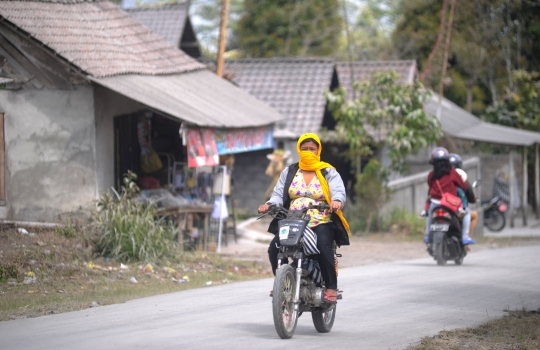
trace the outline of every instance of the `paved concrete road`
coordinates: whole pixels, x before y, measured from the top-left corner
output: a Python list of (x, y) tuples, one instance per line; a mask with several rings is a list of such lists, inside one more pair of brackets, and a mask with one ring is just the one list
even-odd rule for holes
[(277, 349), (325, 349), (335, 347), (342, 349), (403, 349), (426, 335), (433, 335), (442, 330), (475, 325), (504, 314), (503, 309), (540, 308), (540, 245), (478, 252), (467, 257), (463, 266), (450, 265), (441, 268), (430, 258), (344, 269), (340, 270), (340, 287), (345, 290), (344, 299), (338, 303), (336, 322), (330, 334), (318, 334), (313, 327), (310, 314), (305, 314), (300, 318), (295, 335), (291, 340), (280, 340), (275, 333), (271, 313), (271, 299), (267, 296), (272, 284), (271, 279), (212, 287), (141, 299), (117, 305), (106, 306), (69, 313), (0, 323), (0, 349)]

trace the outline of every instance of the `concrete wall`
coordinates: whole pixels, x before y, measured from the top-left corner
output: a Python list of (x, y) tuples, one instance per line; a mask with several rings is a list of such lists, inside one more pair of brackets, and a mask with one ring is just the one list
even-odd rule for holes
[(131, 113), (146, 107), (137, 102), (106, 88), (96, 85), (94, 90), (95, 110), (96, 132), (96, 156), (97, 190), (99, 194), (109, 191), (110, 187), (114, 185), (114, 150), (114, 117)]
[(232, 178), (234, 185), (234, 196), (236, 208), (243, 211), (256, 215), (258, 206), (264, 202), (264, 196), (265, 192), (271, 183), (271, 178), (264, 173), (269, 163), (266, 155), (272, 153), (272, 149), (241, 153), (235, 155), (235, 164), (232, 174)]
[(80, 86), (75, 90), (22, 90), (16, 91), (0, 90), (0, 112), (5, 113), (6, 192), (6, 205), (0, 208), (0, 218), (14, 220), (37, 221), (55, 221), (60, 213), (91, 205), (97, 194), (96, 179), (94, 107), (93, 86)]
[[(481, 194), (484, 199), (490, 199), (493, 195), (493, 188), (495, 176), (500, 173), (503, 172), (508, 175), (509, 163), (509, 154), (501, 154), (499, 155), (480, 155), (482, 166), (482, 177)], [(522, 191), (523, 176), (521, 155), (514, 153), (513, 156), (515, 178), (518, 184), (519, 192), (521, 197)]]
[[(427, 198), (428, 191), (427, 178), (429, 171), (408, 176), (397, 180), (389, 182), (389, 186), (393, 193), (391, 201), (385, 206), (385, 210), (390, 210), (395, 207), (407, 209), (411, 212), (420, 213), (424, 208), (424, 204)], [(468, 180), (471, 184), (477, 179), (479, 179), (480, 169), (480, 159), (476, 157), (463, 161), (463, 169), (467, 172)]]

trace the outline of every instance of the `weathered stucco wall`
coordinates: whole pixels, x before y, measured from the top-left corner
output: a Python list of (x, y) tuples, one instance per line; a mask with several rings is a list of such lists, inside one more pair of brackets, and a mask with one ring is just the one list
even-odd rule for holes
[(96, 130), (97, 189), (99, 194), (109, 191), (110, 187), (114, 185), (114, 117), (126, 114), (132, 113), (145, 107), (139, 103), (115, 92), (103, 87), (96, 85), (94, 92), (95, 108)]
[(59, 90), (38, 90), (0, 91), (0, 112), (5, 112), (6, 188), (6, 205), (0, 213), (0, 217), (6, 219), (30, 221), (56, 221), (60, 213), (72, 211), (80, 207), (90, 206), (96, 197), (95, 129), (93, 87), (89, 86), (80, 86), (75, 91)]
[(256, 215), (258, 206), (264, 202), (264, 194), (272, 180), (269, 176), (265, 175), (265, 171), (268, 165), (269, 161), (266, 155), (272, 153), (273, 149), (248, 152), (235, 154), (235, 162), (234, 169), (232, 173), (232, 178), (234, 185), (234, 195), (236, 208), (240, 211), (248, 213), (252, 215)]

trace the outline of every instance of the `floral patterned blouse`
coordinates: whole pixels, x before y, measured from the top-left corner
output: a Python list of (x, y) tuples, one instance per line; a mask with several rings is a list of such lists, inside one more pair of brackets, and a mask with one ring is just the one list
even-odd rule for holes
[[(318, 204), (322, 202), (326, 203), (320, 181), (315, 175), (310, 183), (307, 186), (304, 180), (302, 169), (299, 169), (295, 175), (289, 189), (289, 195), (291, 199), (290, 210), (300, 210), (312, 204)], [(327, 223), (331, 221), (331, 215), (329, 210), (319, 211), (316, 209), (309, 209), (306, 215), (306, 219), (309, 219), (308, 227), (312, 228), (318, 225)]]

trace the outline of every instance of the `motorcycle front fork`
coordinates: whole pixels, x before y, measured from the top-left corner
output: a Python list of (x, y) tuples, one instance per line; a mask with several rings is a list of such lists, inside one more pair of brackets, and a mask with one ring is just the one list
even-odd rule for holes
[[(297, 261), (296, 276), (296, 285), (294, 297), (293, 301), (294, 305), (294, 309), (295, 311), (299, 311), (300, 298), (300, 290), (302, 271), (302, 259), (298, 259)], [(278, 269), (281, 265), (281, 259), (279, 259), (278, 262)]]

